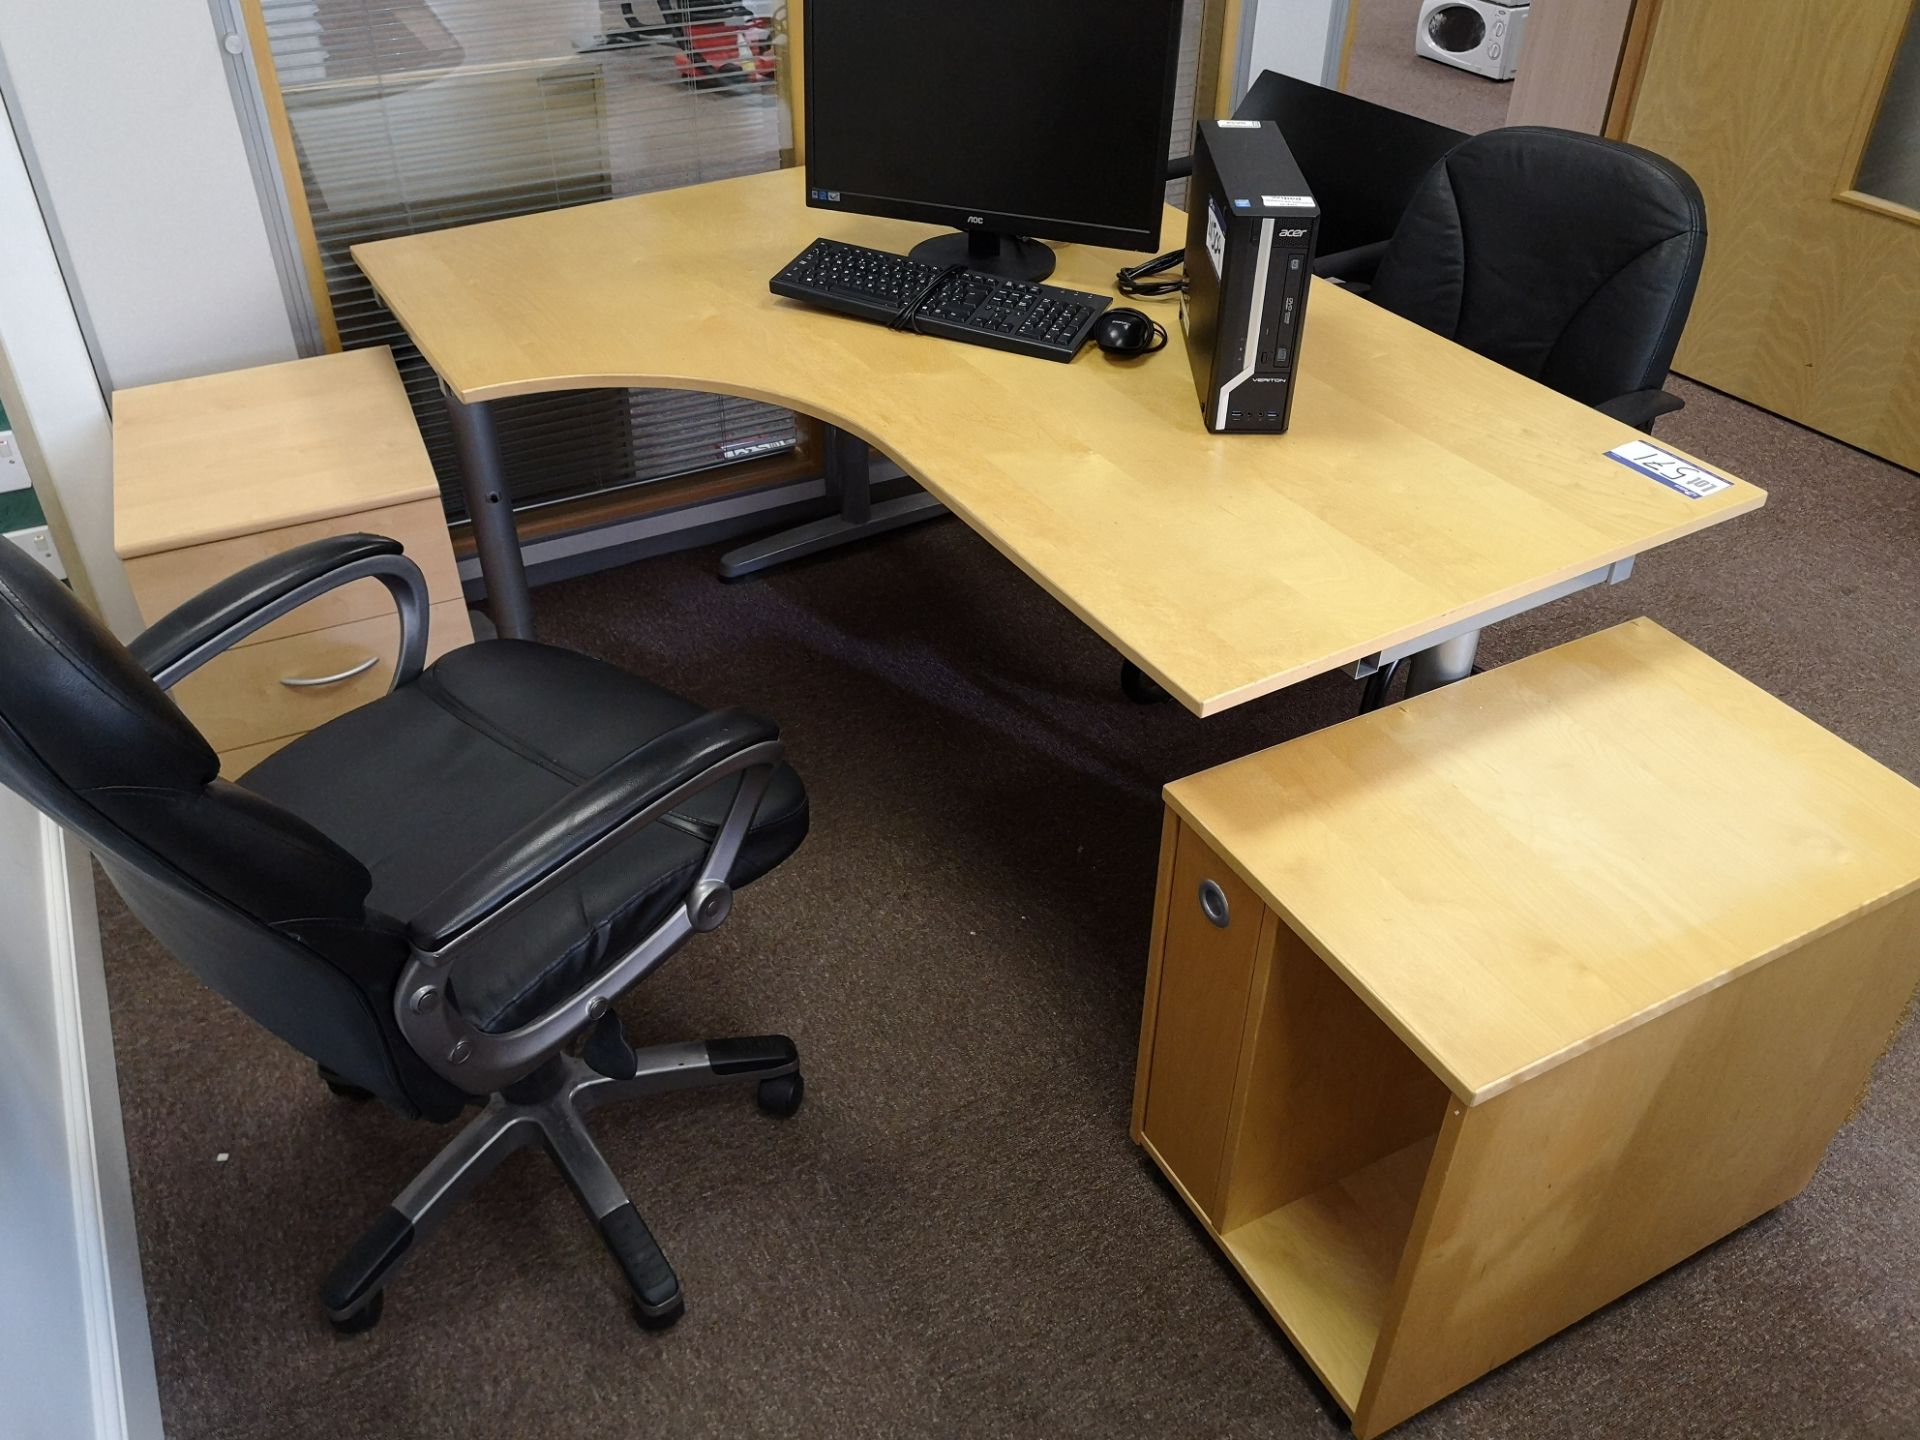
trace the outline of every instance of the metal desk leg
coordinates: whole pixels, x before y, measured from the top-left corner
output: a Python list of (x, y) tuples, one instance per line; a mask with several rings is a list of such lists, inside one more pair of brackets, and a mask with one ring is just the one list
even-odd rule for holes
[(830, 425), (825, 428), (825, 480), (829, 498), (835, 502), (837, 514), (760, 538), (722, 555), (721, 578), (733, 580), (779, 564), (947, 513), (944, 506), (931, 494), (919, 493), (873, 504), (869, 478), (870, 448), (859, 438)]
[(1406, 694), (1411, 697), (1466, 678), (1472, 673), (1480, 631), (1472, 630), (1461, 633), (1430, 648), (1415, 653), (1411, 658)]
[(1380, 707), (1392, 682), (1394, 669), (1410, 660), (1409, 696), (1466, 678), (1472, 673), (1479, 635), (1486, 627), (1577, 592), (1603, 584), (1619, 584), (1631, 576), (1636, 559), (1628, 556), (1453, 622), (1427, 635), (1385, 648), (1355, 663), (1350, 673), (1369, 682), (1360, 713)]
[(504, 472), (489, 402), (462, 403), (442, 381), (441, 390), (446, 405), (460, 467), (462, 487), (477, 546), (480, 568), (487, 587), (487, 606), (500, 638), (534, 639), (530, 597), (512, 509), (512, 497)]
[(1359, 713), (1367, 714), (1382, 708), (1403, 661), (1396, 659), (1382, 664), (1367, 678)]

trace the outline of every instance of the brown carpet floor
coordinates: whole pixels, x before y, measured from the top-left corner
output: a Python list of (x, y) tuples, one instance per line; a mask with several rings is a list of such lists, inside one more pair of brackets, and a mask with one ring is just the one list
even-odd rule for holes
[[(1348, 715), (1357, 687), (1331, 676), (1207, 722), (1119, 699), (1113, 654), (956, 521), (947, 520), (735, 587), (715, 583), (711, 552), (668, 557), (540, 590), (536, 610), (546, 638), (622, 663), (710, 702), (746, 702), (779, 717), (815, 802), (815, 833), (790, 863), (744, 895), (733, 919), (634, 993), (622, 1010), (640, 1040), (787, 1029), (802, 1043), (811, 1092), (793, 1122), (765, 1119), (742, 1090), (682, 1095), (597, 1116), (603, 1147), (680, 1270), (688, 1317), (664, 1336), (637, 1332), (596, 1234), (538, 1151), (512, 1160), (411, 1263), (374, 1333), (336, 1340), (316, 1307), (317, 1284), (338, 1253), (451, 1133), (330, 1098), (306, 1063), (209, 995), (154, 945), (103, 887), (109, 981), (161, 1395), (174, 1440), (676, 1436), (1334, 1437), (1345, 1430), (1332, 1404), (1128, 1141), (1127, 1124), (1163, 781)], [(1808, 1190), (1788, 1205), (1404, 1426), (1415, 1437), (1915, 1436), (1920, 1426), (1920, 1041), (1909, 1032)], [(1771, 490), (1766, 510), (1648, 556), (1628, 585), (1572, 599), (1488, 635), (1483, 654), (1496, 663), (1639, 613), (1652, 615), (1910, 777), (1920, 777), (1920, 479), (1702, 389), (1680, 385), (1691, 404), (1661, 434)]]

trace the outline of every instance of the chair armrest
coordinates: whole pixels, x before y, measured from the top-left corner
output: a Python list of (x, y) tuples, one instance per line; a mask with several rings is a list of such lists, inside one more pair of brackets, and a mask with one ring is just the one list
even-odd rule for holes
[(1662, 389), (1648, 389), (1633, 392), (1597, 403), (1594, 407), (1610, 417), (1631, 425), (1644, 432), (1651, 433), (1654, 420), (1660, 416), (1678, 411), (1684, 407), (1684, 400)]
[[(727, 882), (745, 835), (783, 752), (774, 722), (740, 709), (704, 714), (637, 748), (579, 786), (481, 859), (415, 916), (408, 929), (412, 952), (396, 986), (393, 1009), (401, 1032), (429, 1068), (469, 1093), (489, 1093), (525, 1075), (604, 1012), (606, 1005), (679, 948), (693, 933), (717, 928), (730, 911), (732, 892)], [(729, 810), (688, 890), (687, 901), (581, 990), (512, 1032), (482, 1032), (456, 1007), (457, 967), (462, 947), (628, 837), (700, 792), (736, 776), (740, 779)]]
[(1184, 156), (1175, 157), (1169, 160), (1165, 171), (1166, 179), (1170, 181), (1177, 179), (1190, 177), (1193, 170), (1193, 156), (1189, 154)]
[(438, 955), (502, 915), (505, 907), (516, 908), (587, 860), (598, 847), (636, 828), (742, 767), (726, 763), (779, 740), (775, 723), (745, 710), (730, 709), (704, 714), (640, 746), (577, 787), (480, 859), (413, 918), (409, 926), (410, 943), (419, 951)]
[(1358, 288), (1371, 282), (1391, 242), (1383, 240), (1317, 257), (1311, 269), (1316, 277), (1341, 281), (1351, 287)]
[(176, 607), (131, 641), (129, 648), (137, 662), (165, 690), (245, 637), (319, 595), (362, 578), (379, 578), (393, 597), (401, 620), (401, 644), (393, 684), (396, 688), (415, 679), (424, 665), (428, 598), (423, 576), (396, 540), (367, 534), (350, 534), (319, 539), (267, 557), (218, 582)]

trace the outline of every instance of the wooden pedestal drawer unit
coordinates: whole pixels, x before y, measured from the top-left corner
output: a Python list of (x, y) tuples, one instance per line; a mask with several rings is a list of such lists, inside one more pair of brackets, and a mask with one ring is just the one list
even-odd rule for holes
[[(116, 545), (143, 617), (149, 624), (210, 584), (262, 558), (327, 535), (366, 532), (398, 539), (426, 577), (430, 600), (429, 659), (472, 638), (436, 481), (389, 350), (374, 348), (116, 392), (114, 408)], [(329, 593), (265, 627), (175, 686), (174, 697), (221, 755), (223, 775), (235, 776), (302, 733), (387, 691), (397, 648), (399, 624), (383, 585), (369, 578)]]
[(1807, 1186), (1913, 996), (1920, 971), (1920, 790), (1644, 619), (1172, 784), (1168, 804), (1133, 1120), (1134, 1132), (1347, 1413), (1360, 1437), (1378, 1434), (1787, 1200)]

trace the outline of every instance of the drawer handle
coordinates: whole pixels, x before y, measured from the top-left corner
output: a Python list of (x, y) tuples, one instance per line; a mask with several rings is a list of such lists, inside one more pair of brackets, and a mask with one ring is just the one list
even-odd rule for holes
[(379, 663), (379, 655), (369, 657), (348, 669), (329, 676), (305, 678), (282, 677), (279, 683), (290, 688), (309, 688), (327, 686), (350, 679), (366, 672)]
[(1206, 917), (1215, 927), (1227, 928), (1230, 921), (1230, 907), (1225, 893), (1215, 880), (1207, 879), (1202, 882), (1199, 888), (1199, 902)]

